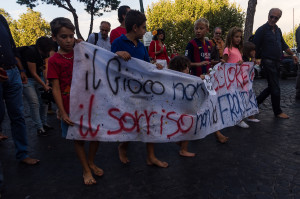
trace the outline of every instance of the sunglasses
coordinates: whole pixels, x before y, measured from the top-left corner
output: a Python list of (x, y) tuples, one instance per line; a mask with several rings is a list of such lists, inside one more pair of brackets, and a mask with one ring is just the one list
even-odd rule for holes
[(275, 16), (272, 16), (271, 14), (270, 19), (275, 19), (276, 21), (279, 20), (279, 17)]
[(217, 35), (221, 35), (221, 33), (214, 33)]

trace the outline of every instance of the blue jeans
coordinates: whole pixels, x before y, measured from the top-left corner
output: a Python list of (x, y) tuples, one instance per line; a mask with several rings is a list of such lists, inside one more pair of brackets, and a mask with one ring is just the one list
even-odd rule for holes
[(270, 95), (271, 95), (271, 99), (273, 111), (275, 116), (279, 115), (282, 111), (280, 105), (280, 86), (279, 82), (280, 68), (279, 70), (280, 65), (279, 61), (277, 61), (269, 59), (262, 59), (262, 64), (264, 71), (264, 73), (268, 82), (268, 87), (261, 92), (257, 98), (257, 103), (260, 104)]
[(24, 116), (23, 109), (24, 111), (22, 96), (22, 88), (23, 88), (19, 71), (18, 71), (17, 67), (6, 71), (9, 79), (3, 82), (0, 82), (0, 104), (4, 98), (6, 106), (8, 115), (10, 119), (11, 123), (10, 122), (11, 127), (12, 137), (15, 145), (16, 151), (16, 157), (18, 160), (22, 160), (28, 157), (27, 152), (27, 148), (28, 144), (27, 139), (27, 134)]
[(48, 105), (44, 103), (43, 102), (41, 98), (41, 93), (39, 89), (43, 87), (33, 78), (28, 78), (28, 83), (23, 85), (23, 93), (29, 105), (30, 109), (31, 117), (33, 121), (36, 128), (37, 129), (42, 129), (43, 125), (47, 124), (47, 115)]

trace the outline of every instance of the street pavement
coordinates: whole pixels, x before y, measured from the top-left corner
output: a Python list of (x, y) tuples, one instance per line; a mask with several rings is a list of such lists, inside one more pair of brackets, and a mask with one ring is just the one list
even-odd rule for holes
[[(218, 143), (212, 134), (201, 140), (191, 141), (189, 145), (190, 151), (198, 153), (193, 159), (178, 156), (179, 147), (175, 143), (155, 144), (156, 155), (161, 159), (169, 163), (169, 167), (165, 169), (146, 165), (146, 148), (144, 143), (135, 142), (130, 144), (128, 154), (131, 162), (127, 165), (121, 164), (118, 157), (117, 143), (101, 143), (96, 158), (96, 162), (104, 171), (104, 176), (96, 178), (97, 184), (93, 186), (84, 186), (82, 176), (82, 170), (75, 153), (72, 141), (61, 138), (59, 123), (55, 115), (49, 115), (49, 124), (55, 128), (49, 137), (38, 137), (31, 121), (28, 106), (25, 107), (26, 122), (28, 130), (30, 156), (41, 159), (40, 165), (32, 166), (25, 165), (16, 161), (14, 157), (14, 146), (11, 138), (8, 116), (3, 123), (4, 133), (10, 136), (8, 140), (0, 143), (0, 158), (4, 172), (4, 189), (2, 195), (2, 199), (83, 199), (87, 198), (116, 199), (214, 199), (222, 198), (227, 199), (267, 199), (271, 198), (286, 199), (300, 199), (300, 102), (295, 100), (295, 77), (281, 81), (282, 105), (282, 110), (291, 117), (287, 120), (274, 118), (269, 97), (260, 107), (260, 114), (256, 117), (262, 121), (258, 123), (249, 123), (250, 129), (242, 129), (238, 127), (233, 127), (221, 130), (231, 140), (225, 144)], [(254, 88), (257, 94), (267, 86), (265, 79), (255, 79)]]

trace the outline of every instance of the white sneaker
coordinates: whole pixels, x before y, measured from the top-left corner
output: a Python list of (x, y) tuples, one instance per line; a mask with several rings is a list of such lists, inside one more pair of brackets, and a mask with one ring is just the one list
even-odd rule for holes
[(249, 128), (249, 125), (247, 124), (243, 121), (242, 121), (237, 124), (236, 125), (242, 128)]
[(251, 122), (255, 122), (256, 123), (260, 122), (260, 120), (255, 118), (246, 118), (246, 121)]

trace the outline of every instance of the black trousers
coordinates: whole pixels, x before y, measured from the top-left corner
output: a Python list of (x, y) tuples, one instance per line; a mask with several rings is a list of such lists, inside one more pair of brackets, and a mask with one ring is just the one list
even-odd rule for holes
[(275, 116), (281, 113), (282, 113), (282, 111), (280, 107), (280, 87), (279, 83), (280, 69), (280, 62), (275, 60), (267, 59), (262, 59), (261, 65), (262, 64), (265, 76), (268, 82), (268, 87), (262, 91), (258, 97), (257, 98), (257, 103), (260, 104), (270, 95), (271, 95), (271, 99), (273, 111)]

